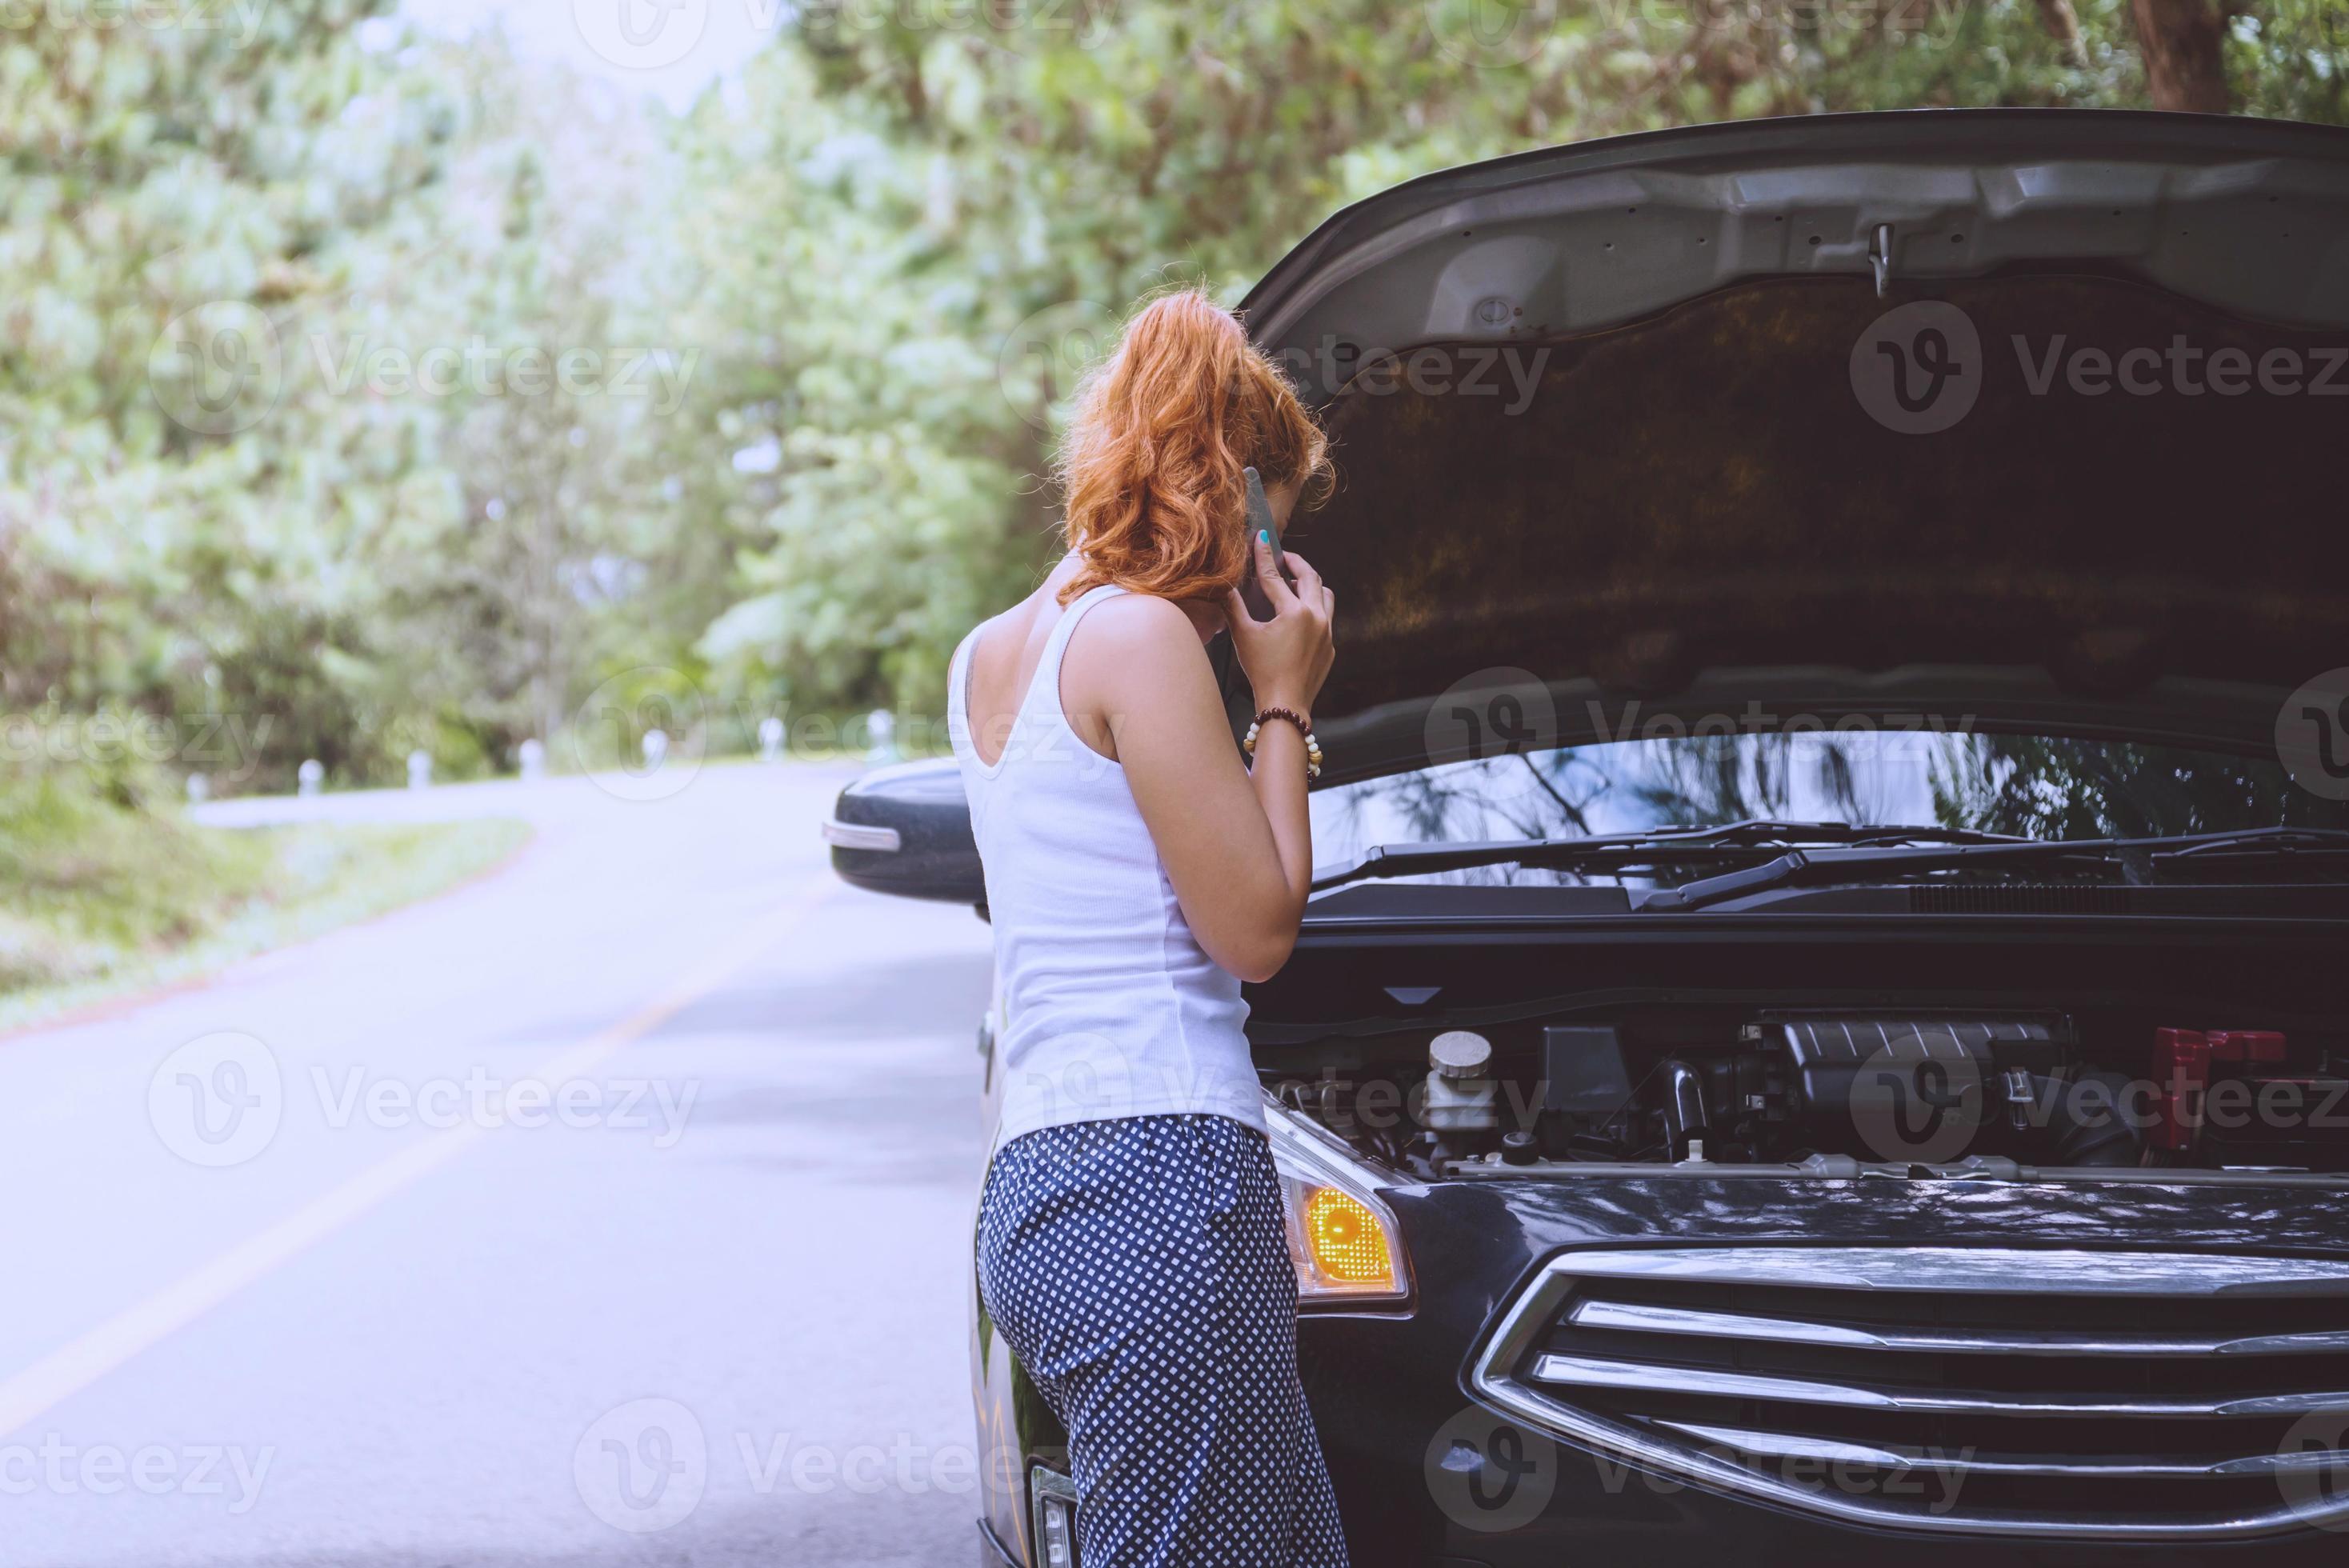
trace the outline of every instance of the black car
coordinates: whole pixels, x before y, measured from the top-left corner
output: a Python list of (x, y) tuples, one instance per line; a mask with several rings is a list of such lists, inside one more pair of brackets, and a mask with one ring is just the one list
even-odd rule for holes
[[(1319, 885), (1292, 961), (1248, 995), (1299, 1267), (1302, 1367), (1358, 1564), (2341, 1563), (2349, 1552), (2349, 134), (2307, 127), (2168, 116), (2026, 111), (1847, 117), (1702, 128), (1542, 151), (1423, 178), (1336, 215), (1268, 274), (1244, 317), (1327, 412), (1342, 486), (1294, 535), (1340, 594), (1340, 662), (1315, 717), (1330, 763), (1313, 795)], [(1075, 1559), (1062, 1435), (979, 1310), (972, 1346), (986, 1481), (982, 1562), (1060, 1568)], [(849, 882), (910, 896), (986, 902), (952, 763), (874, 771), (843, 792), (827, 830)], [(1248, 693), (1223, 670), (1237, 729)]]

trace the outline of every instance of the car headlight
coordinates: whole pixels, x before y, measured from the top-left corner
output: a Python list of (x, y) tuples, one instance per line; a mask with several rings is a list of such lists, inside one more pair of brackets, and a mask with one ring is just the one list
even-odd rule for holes
[(1035, 1548), (1032, 1560), (1034, 1568), (1079, 1568), (1075, 1527), (1078, 1496), (1074, 1482), (1067, 1476), (1040, 1464), (1031, 1469), (1030, 1479)]
[(1300, 1305), (1393, 1302), (1409, 1298), (1409, 1269), (1395, 1222), (1380, 1191), (1390, 1183), (1334, 1137), (1289, 1109), (1268, 1099), (1266, 1110), (1273, 1154), (1280, 1181), (1290, 1252), (1297, 1269)]

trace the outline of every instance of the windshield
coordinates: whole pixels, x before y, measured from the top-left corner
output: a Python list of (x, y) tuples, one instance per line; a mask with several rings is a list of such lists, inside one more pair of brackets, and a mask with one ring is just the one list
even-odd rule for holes
[[(1586, 837), (1773, 818), (1788, 821), (1969, 830), (2043, 839), (2140, 838), (2270, 827), (2349, 827), (2349, 807), (2298, 789), (2275, 759), (2127, 742), (2032, 735), (1867, 731), (1647, 738), (1510, 753), (1331, 787), (1311, 796), (1315, 861), (1324, 866), (1350, 861), (1376, 845)], [(1607, 872), (1502, 865), (1424, 873), (1413, 880), (1488, 883), (1614, 881)]]

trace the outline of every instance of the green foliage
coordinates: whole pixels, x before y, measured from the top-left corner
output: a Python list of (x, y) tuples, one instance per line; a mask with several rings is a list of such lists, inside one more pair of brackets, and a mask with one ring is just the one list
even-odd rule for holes
[(80, 727), (44, 732), (41, 761), (26, 762), (12, 735), (12, 763), (0, 769), (0, 884), (9, 891), (0, 918), (0, 1027), (137, 986), (189, 975), (436, 892), (507, 856), (528, 834), (521, 824), (504, 821), (389, 826), (313, 825), (289, 829), (233, 830), (195, 826), (177, 809), (177, 782), (129, 748), (76, 748)]
[(2265, 0), (2240, 8), (2233, 16), (2227, 58), (2242, 111), (2269, 117), (2336, 123), (2349, 122), (2349, 11), (2336, 0)]
[[(235, 789), (284, 788), (310, 756), (338, 783), (392, 782), (418, 747), (446, 778), (507, 769), (526, 737), (576, 752), (594, 693), (644, 668), (698, 692), (703, 740), (741, 745), (763, 715), (938, 707), (944, 657), (966, 627), (1030, 583), (1055, 551), (1046, 469), (1067, 392), (1131, 300), (1169, 282), (1201, 280), (1229, 300), (1334, 208), (1432, 169), (1559, 141), (1709, 119), (1925, 105), (2141, 105), (2145, 91), (2127, 0), (2075, 0), (2077, 42), (2058, 38), (2040, 1), (1436, 0), (799, 7), (736, 78), (678, 118), (514, 56), (493, 32), (458, 44), (409, 35), (384, 0), (276, 0), (234, 11), (255, 29), (7, 23), (0, 46), (0, 713), (128, 711), (184, 724), (225, 715), (252, 742), (226, 773), (184, 753), (159, 760)], [(2227, 68), (2246, 111), (2343, 119), (2344, 19), (2336, 0), (2249, 0), (2233, 10)], [(593, 375), (552, 374), (584, 353)]]
[(2349, 823), (2349, 810), (2296, 786), (2277, 762), (2149, 746), (2052, 738), (1985, 735), (1947, 747), (1931, 777), (1937, 819), (1940, 823), (2036, 838), (2149, 837), (2236, 830), (2253, 823), (2338, 828)]
[[(559, 724), (609, 631), (604, 611), (661, 519), (642, 453), (657, 377), (621, 390), (624, 373), (667, 353), (628, 281), (655, 275), (628, 229), (645, 127), (593, 114), (574, 84), (549, 77), (515, 95), (519, 66), (491, 39), (459, 49), (354, 27), (380, 0), (304, 0), (264, 6), (250, 41), (223, 29), (45, 24), (0, 31), (0, 77), (24, 89), (0, 101), (0, 267), (21, 283), (0, 314), (0, 689), (7, 711), (121, 701), (177, 722), (229, 714), (268, 735), (240, 786), (285, 788), (308, 756), (343, 782), (395, 779), (409, 749), (431, 751), (444, 778), (508, 768), (515, 742)], [(587, 373), (564, 379), (564, 356), (596, 356)]]
[(398, 827), (318, 825), (279, 830), (232, 830), (194, 826), (177, 807), (178, 780), (148, 757), (135, 715), (110, 709), (95, 720), (11, 723), (0, 775), (0, 1026), (133, 986), (183, 976), (425, 896), (502, 859), (527, 836), (522, 825), (504, 821)]
[[(1203, 279), (1230, 300), (1332, 209), (1430, 170), (1567, 139), (1729, 117), (1943, 105), (2141, 106), (2145, 93), (2126, 0), (2081, 0), (2077, 50), (2054, 36), (2036, 0), (1858, 0), (1816, 5), (1435, 1), (1423, 7), (1329, 0), (1317, 5), (978, 8), (1005, 26), (873, 26), (867, 9), (823, 10), (749, 71), (740, 94), (706, 98), (682, 129), (688, 201), (676, 212), (718, 322), (757, 324), (710, 340), (709, 407), (694, 428), (756, 463), (748, 474), (705, 461), (702, 488), (740, 544), (741, 597), (701, 645), (728, 687), (803, 702), (881, 701), (935, 710), (945, 656), (964, 628), (1031, 581), (1053, 553), (1048, 468), (1057, 401), (1130, 300), (1165, 283)], [(2271, 0), (2247, 11), (2239, 36), (2262, 37), (2268, 55), (2238, 54), (2245, 100), (2339, 119), (2339, 105), (2296, 83), (2336, 25), (2320, 0)]]
[(254, 839), (203, 833), (186, 825), (171, 805), (171, 783), (153, 765), (120, 756), (100, 759), (0, 770), (0, 884), (10, 889), (5, 912), (0, 912), (0, 992), (94, 976), (118, 954), (185, 943), (259, 890), (271, 861), (264, 846)]

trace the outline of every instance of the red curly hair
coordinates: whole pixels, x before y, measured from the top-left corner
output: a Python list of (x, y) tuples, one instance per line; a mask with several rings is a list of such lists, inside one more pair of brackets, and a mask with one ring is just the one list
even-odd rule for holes
[(1105, 583), (1174, 601), (1212, 598), (1237, 586), (1248, 565), (1244, 468), (1256, 467), (1268, 490), (1299, 482), (1305, 497), (1319, 502), (1333, 479), (1327, 438), (1279, 368), (1251, 342), (1238, 321), (1195, 288), (1154, 298), (1128, 322), (1113, 352), (1081, 388), (1075, 417), (1058, 461), (1058, 474), (1066, 500), (1064, 538), (1082, 557), (1082, 568), (1059, 594), (1061, 603)]

